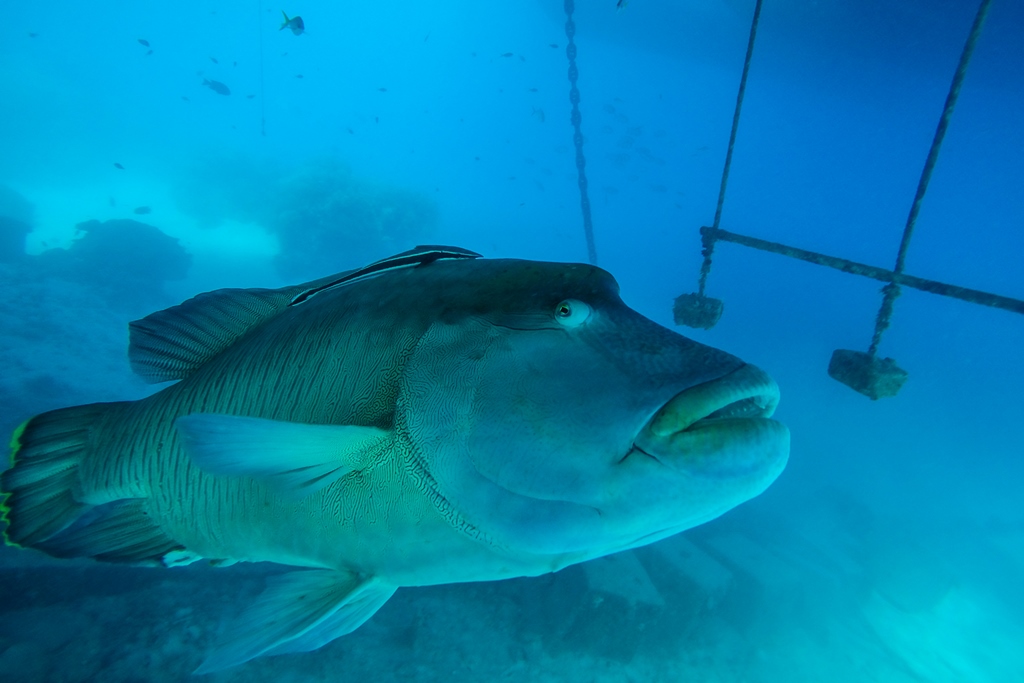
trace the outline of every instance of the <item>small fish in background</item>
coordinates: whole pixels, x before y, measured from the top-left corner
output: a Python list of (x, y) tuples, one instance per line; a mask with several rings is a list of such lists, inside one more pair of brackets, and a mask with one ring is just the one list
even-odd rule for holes
[(617, 0), (616, 5), (616, 7), (617, 11), (621, 11), (629, 4), (629, 0)]
[(116, 162), (112, 165), (114, 165), (114, 167), (120, 170), (125, 170), (125, 169), (122, 164)]
[(245, 97), (248, 99), (252, 99), (256, 96), (254, 94), (250, 94)]
[(377, 89), (380, 92), (386, 92), (389, 90), (385, 87), (381, 87)]
[(133, 209), (133, 213), (137, 215), (143, 215), (151, 213), (151, 208), (148, 206), (140, 206)]
[(145, 47), (150, 47), (150, 45), (149, 41), (145, 39), (140, 38), (136, 41), (140, 44)]
[(509, 58), (515, 55), (511, 52), (507, 52), (500, 55), (500, 56), (504, 58)]
[(214, 91), (215, 93), (226, 96), (231, 94), (230, 89), (224, 84), (218, 81), (206, 79), (204, 77), (202, 85), (207, 87)]
[(538, 89), (534, 87), (532, 88), (528, 88), (528, 91), (534, 93), (538, 92)]
[(181, 96), (181, 98), (184, 102), (189, 103), (190, 101), (190, 99), (186, 96)]
[(29, 38), (34, 38), (38, 37), (39, 34), (34, 32), (29, 32), (28, 35)]
[(233, 61), (232, 65), (233, 67), (237, 67), (238, 66), (238, 62), (237, 61)]
[(298, 79), (302, 79), (305, 77), (301, 74), (296, 74), (296, 76), (294, 76)]
[(149, 56), (153, 54), (153, 50), (151, 49), (149, 49), (145, 54), (145, 56)]
[(549, 43), (549, 47), (553, 49), (556, 49), (560, 46), (556, 43), (551, 43), (550, 45)]
[(284, 17), (284, 21), (279, 30), (283, 30), (286, 28), (290, 29), (294, 35), (298, 36), (304, 33), (304, 21), (300, 16), (296, 16), (290, 19), (287, 14), (282, 10), (282, 13)]
[(215, 57), (211, 56), (208, 58), (215, 64), (219, 64), (219, 62)]
[(535, 117), (540, 123), (544, 123), (546, 118), (543, 108), (533, 107), (532, 109), (531, 116)]
[(379, 118), (380, 117), (376, 116), (374, 118), (375, 123), (378, 124), (379, 124)]

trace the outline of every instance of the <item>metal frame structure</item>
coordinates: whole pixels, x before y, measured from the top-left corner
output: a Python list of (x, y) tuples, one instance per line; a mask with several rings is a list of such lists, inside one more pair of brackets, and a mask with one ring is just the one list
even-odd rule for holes
[(978, 304), (1024, 314), (1024, 301), (1004, 296), (908, 275), (904, 271), (905, 259), (916, 222), (971, 57), (992, 1), (982, 0), (953, 78), (909, 213), (893, 269), (889, 270), (723, 230), (720, 223), (741, 109), (761, 11), (762, 0), (756, 0), (746, 56), (740, 82), (713, 225), (701, 227), (703, 259), (697, 292), (679, 296), (674, 302), (675, 323), (695, 328), (709, 329), (716, 324), (724, 309), (722, 301), (704, 295), (716, 243), (722, 241), (786, 256), (884, 282), (882, 303), (878, 312), (871, 344), (867, 352), (839, 349), (833, 353), (828, 370), (830, 376), (874, 400), (896, 395), (909, 375), (890, 358), (878, 358), (877, 351), (884, 331), (889, 327), (895, 300), (900, 295), (902, 287), (909, 287)]

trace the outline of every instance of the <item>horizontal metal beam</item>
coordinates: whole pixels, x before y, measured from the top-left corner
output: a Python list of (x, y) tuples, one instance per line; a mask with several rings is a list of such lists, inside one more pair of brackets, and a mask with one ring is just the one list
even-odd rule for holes
[(756, 249), (786, 256), (884, 282), (894, 282), (900, 285), (973, 303), (1024, 314), (1024, 301), (1017, 299), (904, 274), (897, 274), (893, 271), (848, 260), (735, 233), (711, 227), (705, 226), (701, 230), (704, 245), (718, 241), (729, 242)]

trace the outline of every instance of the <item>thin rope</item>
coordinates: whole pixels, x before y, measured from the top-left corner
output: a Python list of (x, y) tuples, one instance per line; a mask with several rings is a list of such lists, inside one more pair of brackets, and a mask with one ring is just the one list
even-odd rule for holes
[[(720, 226), (727, 185), (738, 128), (748, 75), (753, 53), (762, 4), (762, 0), (756, 0), (744, 63), (736, 101), (730, 136), (728, 144), (714, 219), (713, 228), (717, 230)], [(716, 240), (713, 235), (705, 233), (702, 239), (702, 250), (703, 260), (700, 272), (698, 293), (703, 296), (705, 292), (706, 283), (711, 267), (711, 262)]]
[(895, 279), (883, 288), (883, 300), (876, 318), (876, 324), (871, 344), (868, 352), (871, 356), (875, 355), (884, 332), (890, 325), (895, 300), (901, 293), (899, 279), (904, 270), (906, 256), (919, 212), (945, 135), (971, 58), (991, 4), (991, 0), (981, 0), (972, 28), (966, 42), (950, 87), (940, 119), (933, 139), (906, 223), (893, 272)]
[(581, 114), (579, 108), (580, 94), (577, 87), (578, 71), (576, 63), (577, 49), (574, 42), (575, 26), (573, 19), (574, 4), (573, 0), (565, 0), (564, 7), (567, 18), (565, 29), (567, 40), (566, 54), (569, 62), (568, 77), (570, 82), (571, 122), (574, 130), (573, 139), (575, 149), (583, 224), (590, 263), (596, 265), (597, 255), (594, 237), (590, 203), (588, 195), (588, 183), (585, 171), (586, 162), (583, 150), (583, 135), (581, 131)]
[(259, 0), (258, 6), (259, 18), (258, 26), (259, 30), (260, 69), (260, 95), (261, 117), (261, 135), (266, 137), (265, 124), (265, 104), (264, 81), (264, 64), (263, 33), (262, 29), (263, 21), (263, 17), (262, 0)]

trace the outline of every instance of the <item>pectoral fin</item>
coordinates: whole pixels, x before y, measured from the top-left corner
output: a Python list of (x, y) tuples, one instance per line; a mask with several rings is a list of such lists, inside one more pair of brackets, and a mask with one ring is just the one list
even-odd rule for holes
[(226, 415), (198, 413), (178, 418), (175, 423), (185, 449), (197, 466), (209, 473), (228, 476), (247, 476), (260, 479), (288, 494), (299, 497), (307, 495), (339, 479), (350, 472), (365, 468), (384, 454), (391, 434), (379, 428), (345, 425), (317, 425)]
[(262, 655), (273, 655), (314, 650), (334, 639), (355, 630), (374, 614), (391, 596), (397, 588), (373, 578), (360, 577), (355, 574), (330, 570), (310, 570), (293, 572), (273, 578), (258, 600), (244, 612), (239, 621), (239, 625), (194, 673), (204, 674), (235, 666)]

